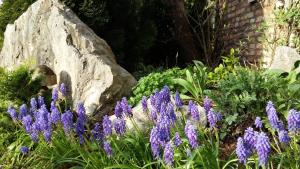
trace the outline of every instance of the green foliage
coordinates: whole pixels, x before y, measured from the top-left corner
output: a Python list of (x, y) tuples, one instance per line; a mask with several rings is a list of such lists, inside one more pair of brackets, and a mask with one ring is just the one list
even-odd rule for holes
[(138, 82), (138, 83), (133, 89), (133, 95), (130, 99), (131, 104), (134, 105), (138, 103), (144, 95), (145, 96), (147, 97), (151, 95), (154, 91), (159, 89), (166, 85), (169, 86), (170, 90), (178, 89), (179, 86), (175, 83), (173, 79), (179, 78), (184, 76), (185, 71), (183, 68), (183, 70), (179, 68), (171, 68), (173, 69), (168, 69), (162, 72), (152, 73), (145, 77), (141, 78)]
[(204, 92), (203, 94), (207, 81), (207, 73), (206, 69), (208, 69), (199, 61), (194, 61), (194, 66), (186, 70), (185, 75), (185, 77), (181, 78), (174, 79), (174, 82), (179, 85), (183, 87), (188, 93), (192, 95), (192, 97), (188, 97), (187, 95), (183, 95), (184, 99), (193, 99), (199, 102), (204, 98)]

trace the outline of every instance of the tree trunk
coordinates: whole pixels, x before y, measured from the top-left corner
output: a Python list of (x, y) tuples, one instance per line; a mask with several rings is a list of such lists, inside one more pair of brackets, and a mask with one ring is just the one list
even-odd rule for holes
[(172, 19), (174, 26), (175, 39), (182, 49), (182, 54), (186, 63), (191, 63), (194, 59), (199, 59), (200, 55), (200, 53), (196, 46), (194, 42), (193, 35), (192, 31), (191, 31), (189, 22), (186, 13), (183, 0), (162, 0), (168, 7), (168, 14), (171, 19)]

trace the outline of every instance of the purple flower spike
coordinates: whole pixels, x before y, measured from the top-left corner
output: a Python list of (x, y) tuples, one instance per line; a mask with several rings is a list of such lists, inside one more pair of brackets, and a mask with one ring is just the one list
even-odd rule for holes
[(287, 131), (285, 130), (280, 130), (278, 134), (279, 138), (279, 141), (284, 144), (288, 144), (289, 143), (291, 138), (289, 136)]
[(52, 99), (55, 103), (58, 99), (58, 89), (57, 88), (53, 88), (52, 93)]
[(255, 122), (256, 129), (257, 128), (261, 129), (263, 124), (262, 123), (261, 118), (260, 117), (256, 117)]
[(247, 159), (251, 154), (252, 151), (247, 147), (245, 145), (243, 138), (239, 137), (237, 142), (236, 153), (240, 163), (246, 164)]
[(22, 120), (23, 117), (26, 116), (27, 112), (27, 108), (26, 104), (24, 104), (20, 106), (20, 110), (18, 118), (20, 120)]
[(32, 117), (29, 115), (25, 115), (27, 116), (23, 117), (22, 122), (24, 128), (27, 133), (30, 133), (32, 123), (33, 123)]
[(50, 120), (52, 122), (50, 123), (57, 124), (60, 122), (60, 116), (61, 114), (57, 107), (54, 107), (53, 109), (52, 107), (51, 114)]
[(195, 121), (199, 121), (200, 119), (199, 111), (198, 110), (197, 106), (193, 101), (189, 101), (188, 110), (188, 111), (191, 115), (192, 119)]
[(173, 162), (174, 150), (173, 150), (171, 142), (168, 142), (165, 147), (164, 152), (164, 159), (165, 163), (169, 166), (172, 166)]
[(268, 160), (268, 156), (270, 152), (271, 148), (270, 144), (269, 139), (265, 133), (261, 132), (262, 133), (257, 134), (257, 141), (255, 147), (258, 155), (259, 163), (260, 166), (266, 166)]
[(103, 143), (103, 148), (105, 151), (108, 157), (111, 157), (112, 155), (112, 150), (109, 142), (105, 141)]
[(30, 112), (35, 112), (37, 110), (38, 106), (38, 104), (35, 98), (31, 98), (30, 103), (31, 108), (30, 106)]
[(93, 136), (93, 138), (97, 141), (102, 141), (104, 137), (104, 136), (100, 129), (101, 127), (99, 123), (96, 123), (94, 128), (91, 132)]
[(122, 117), (121, 119), (117, 118), (114, 122), (114, 128), (117, 134), (121, 136), (122, 135), (126, 132), (126, 122)]
[(256, 140), (257, 133), (252, 129), (254, 128), (248, 127), (245, 131), (244, 137), (243, 140), (244, 138), (244, 143), (247, 148), (251, 150), (255, 148)]
[(65, 134), (68, 135), (69, 135), (73, 127), (73, 115), (71, 111), (69, 110), (67, 111), (61, 115), (61, 121), (63, 125)]
[(112, 134), (112, 123), (108, 116), (109, 115), (105, 115), (103, 118), (102, 127), (103, 125), (103, 132), (104, 136), (108, 136)]
[(123, 116), (123, 111), (122, 107), (121, 102), (118, 101), (116, 104), (115, 108), (114, 113), (117, 118), (122, 118)]
[(38, 103), (39, 107), (40, 107), (45, 104), (44, 99), (42, 96), (39, 96), (38, 99)]
[(43, 135), (46, 142), (50, 142), (51, 141), (52, 131), (51, 125), (50, 127), (49, 125), (47, 129), (43, 131)]
[(131, 106), (129, 105), (127, 100), (126, 97), (123, 97), (121, 101), (121, 104), (124, 115), (125, 114), (129, 117), (133, 117)]
[(189, 120), (186, 124), (185, 129), (185, 134), (189, 141), (189, 143), (193, 149), (196, 149), (198, 146), (198, 142), (196, 129), (194, 125), (193, 126)]
[(207, 114), (207, 118), (209, 123), (210, 128), (215, 128), (218, 120), (217, 114), (216, 114), (211, 108)]
[(152, 109), (151, 112), (150, 116), (151, 116), (152, 121), (156, 122), (158, 117), (157, 116), (157, 112), (156, 111)]
[(150, 135), (150, 139), (151, 149), (153, 157), (156, 157), (154, 158), (158, 159), (160, 155), (160, 142), (159, 140), (158, 131), (157, 127), (153, 127), (155, 128), (152, 128)]
[(183, 103), (180, 97), (180, 95), (178, 91), (176, 91), (175, 98), (174, 97), (175, 103), (175, 105), (177, 108), (181, 108), (183, 105)]
[(296, 131), (300, 129), (300, 113), (293, 109), (289, 111), (288, 117), (287, 122), (288, 120), (288, 127), (289, 131), (294, 132), (298, 132)]
[(170, 90), (168, 86), (164, 86), (162, 90), (159, 92), (161, 101), (167, 103), (171, 101), (170, 96)]
[(212, 103), (211, 99), (210, 99), (206, 96), (204, 100), (204, 104), (203, 102), (204, 106), (204, 107), (206, 114), (209, 112), (212, 107)]
[(23, 154), (28, 154), (29, 150), (29, 148), (25, 146), (21, 146), (20, 148), (20, 152)]
[(179, 147), (182, 143), (182, 141), (178, 132), (177, 133), (176, 131), (175, 136), (173, 141), (176, 147)]
[(7, 111), (10, 115), (14, 122), (15, 121), (17, 120), (17, 113), (15, 109), (11, 106), (9, 106)]
[(144, 96), (142, 98), (141, 104), (142, 103), (143, 112), (147, 112), (148, 111), (147, 98), (148, 97)]
[(60, 91), (62, 94), (62, 96), (66, 97), (67, 93), (65, 84), (63, 82), (60, 86)]
[(277, 129), (279, 129), (279, 119), (277, 115), (276, 109), (275, 109), (273, 104), (270, 100), (267, 105), (266, 110), (269, 122), (270, 122), (272, 128), (276, 130)]

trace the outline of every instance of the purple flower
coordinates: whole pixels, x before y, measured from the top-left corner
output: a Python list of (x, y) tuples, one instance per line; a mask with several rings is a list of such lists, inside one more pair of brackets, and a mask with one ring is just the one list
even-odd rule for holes
[(192, 119), (195, 121), (199, 121), (200, 119), (199, 111), (198, 110), (197, 106), (193, 101), (189, 101), (188, 109), (188, 113), (191, 114)]
[(109, 115), (105, 115), (103, 118), (102, 124), (103, 128), (103, 132), (104, 136), (108, 136), (112, 134), (112, 123), (108, 116)]
[(247, 159), (251, 154), (252, 150), (251, 150), (246, 146), (245, 145), (243, 138), (239, 137), (237, 143), (236, 150), (236, 154), (238, 158), (240, 163), (246, 164)]
[(64, 83), (63, 82), (60, 86), (60, 92), (63, 94), (61, 95), (65, 97), (67, 94), (66, 87)]
[(58, 99), (58, 90), (55, 86), (55, 88), (53, 88), (52, 93), (52, 99), (55, 103)]
[(176, 131), (175, 136), (173, 141), (176, 147), (179, 147), (182, 143), (182, 141), (178, 132), (177, 133)]
[(26, 116), (27, 112), (27, 108), (26, 104), (24, 104), (20, 106), (20, 111), (18, 117), (19, 120), (22, 120), (23, 117)]
[(38, 104), (35, 98), (31, 98), (30, 103), (31, 108), (30, 106), (30, 112), (33, 112), (37, 110), (38, 106)]
[(157, 127), (153, 127), (150, 134), (150, 139), (151, 149), (153, 157), (158, 158), (159, 158), (160, 154), (160, 142), (159, 140), (158, 131)]
[(175, 98), (174, 97), (175, 103), (175, 105), (177, 108), (181, 108), (183, 105), (183, 103), (180, 97), (180, 95), (178, 91), (176, 91)]
[(77, 105), (77, 111), (78, 119), (83, 123), (87, 122), (86, 121), (86, 111), (84, 107), (84, 104), (81, 102), (80, 101)]
[(24, 128), (27, 133), (30, 133), (32, 123), (33, 123), (32, 117), (29, 115), (27, 115), (23, 117), (22, 122)]
[(281, 143), (288, 144), (290, 142), (290, 138), (287, 131), (285, 130), (280, 130), (278, 134), (279, 138), (279, 140)]
[(11, 106), (9, 106), (7, 111), (10, 115), (14, 122), (15, 121), (17, 120), (17, 113), (15, 109)]
[(175, 123), (177, 119), (174, 109), (174, 105), (170, 102), (169, 102), (166, 108), (166, 112), (168, 117), (169, 117), (170, 122), (174, 124)]
[(99, 123), (96, 123), (94, 129), (93, 128), (91, 132), (93, 136), (93, 138), (97, 141), (102, 141), (104, 136), (103, 135), (103, 134), (100, 129), (100, 127), (101, 127)]
[(204, 107), (206, 114), (209, 112), (212, 107), (212, 103), (211, 99), (210, 99), (206, 96), (204, 100), (204, 104), (203, 102), (204, 106)]
[(46, 142), (50, 142), (51, 140), (52, 133), (52, 129), (50, 125), (47, 127), (48, 128), (44, 130), (43, 133), (44, 138)]
[(196, 129), (194, 125), (193, 126), (189, 120), (186, 124), (185, 129), (185, 134), (189, 141), (189, 143), (193, 149), (196, 149), (198, 146), (198, 142)]
[(52, 108), (51, 111), (51, 115), (50, 119), (51, 123), (56, 124), (58, 124), (60, 121), (60, 116), (61, 114), (57, 107), (56, 106)]
[(218, 118), (217, 120), (217, 115), (211, 108), (207, 114), (207, 118), (209, 123), (210, 128), (212, 128), (216, 127), (216, 125)]
[(25, 146), (21, 146), (20, 148), (20, 152), (23, 154), (28, 154), (29, 150), (29, 148)]
[(171, 142), (168, 142), (165, 147), (164, 152), (164, 159), (165, 163), (169, 166), (172, 166), (173, 162), (174, 150), (173, 150)]
[(163, 88), (159, 93), (161, 101), (167, 103), (171, 101), (170, 96), (170, 91), (168, 86), (164, 86)]
[(271, 148), (270, 144), (269, 139), (265, 133), (261, 132), (262, 133), (257, 134), (257, 140), (255, 146), (256, 150), (258, 155), (259, 163), (260, 166), (264, 166), (266, 165), (268, 160), (268, 156), (270, 152)]
[(245, 131), (244, 138), (243, 136), (245, 147), (246, 145), (246, 148), (251, 150), (255, 148), (256, 141), (256, 137), (257, 133), (252, 129), (254, 128), (248, 127)]
[(103, 148), (105, 151), (108, 157), (111, 157), (112, 155), (112, 150), (109, 142), (105, 141), (103, 143)]
[(38, 142), (39, 140), (38, 135), (39, 131), (41, 131), (39, 126), (37, 122), (34, 122), (31, 127), (30, 136), (31, 140), (34, 142)]
[(142, 98), (141, 105), (142, 103), (143, 112), (147, 112), (148, 111), (147, 98), (148, 97), (144, 96)]
[(115, 107), (114, 113), (117, 118), (122, 118), (123, 116), (123, 111), (122, 107), (121, 102), (118, 101)]
[(164, 115), (163, 117), (162, 115), (157, 124), (158, 136), (161, 144), (163, 145), (169, 141), (170, 139), (170, 128), (171, 122), (169, 118), (167, 117), (169, 116)]
[(157, 116), (157, 112), (156, 111), (152, 109), (150, 115), (151, 119), (155, 122), (156, 122), (158, 117)]
[(123, 135), (126, 131), (126, 121), (122, 118), (117, 118), (116, 120), (115, 118), (114, 124), (114, 128), (117, 134), (119, 135)]
[(73, 127), (73, 115), (71, 111), (69, 110), (67, 111), (61, 115), (61, 120), (64, 130), (65, 134), (68, 135), (69, 135)]
[(300, 113), (293, 109), (289, 111), (288, 117), (287, 122), (288, 120), (288, 127), (289, 131), (294, 132), (295, 132), (300, 129)]
[(38, 99), (38, 103), (39, 107), (40, 107), (45, 104), (44, 99), (42, 96), (39, 96)]
[(46, 130), (48, 123), (50, 119), (48, 119), (48, 117), (52, 117), (51, 116), (46, 107), (46, 105), (42, 105), (37, 114), (37, 115), (36, 119), (39, 126), (41, 130)]
[(279, 129), (279, 119), (277, 115), (276, 109), (275, 109), (273, 104), (270, 100), (267, 105), (266, 110), (269, 122), (270, 122), (272, 128), (276, 130), (277, 129)]
[(126, 97), (123, 97), (121, 101), (121, 105), (124, 115), (125, 113), (128, 117), (132, 117), (133, 116), (131, 106), (129, 105), (127, 100)]
[(262, 123), (261, 118), (260, 117), (256, 117), (255, 122), (256, 129), (257, 128), (261, 129), (263, 124)]

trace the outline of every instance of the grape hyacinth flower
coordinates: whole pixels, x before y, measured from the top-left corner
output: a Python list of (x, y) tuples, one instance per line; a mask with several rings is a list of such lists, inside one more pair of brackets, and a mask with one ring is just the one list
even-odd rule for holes
[(9, 106), (7, 111), (10, 115), (10, 116), (14, 122), (15, 121), (17, 120), (17, 113), (15, 109), (11, 106)]
[(256, 129), (257, 128), (261, 129), (263, 124), (262, 123), (261, 118), (260, 117), (256, 117), (255, 122)]
[(61, 92), (63, 97), (66, 97), (67, 93), (65, 84), (63, 82), (60, 86), (60, 92)]
[(194, 125), (190, 123), (192, 122), (188, 121), (186, 124), (185, 129), (185, 134), (188, 139), (189, 143), (193, 149), (196, 149), (198, 146), (198, 142), (196, 129)]
[(35, 115), (37, 115), (36, 118), (38, 124), (41, 130), (46, 130), (48, 123), (50, 119), (48, 119), (48, 117), (52, 117), (51, 116), (46, 107), (46, 105), (42, 105), (37, 114)]
[(114, 128), (117, 134), (121, 136), (122, 135), (126, 132), (126, 121), (122, 118), (119, 119), (118, 117), (116, 120), (115, 118), (114, 124)]
[(153, 108), (150, 113), (151, 120), (155, 122), (156, 122), (158, 117), (157, 118), (157, 113)]
[(53, 88), (52, 93), (52, 99), (55, 103), (58, 99), (58, 89), (57, 88)]
[(175, 136), (173, 141), (176, 147), (179, 147), (182, 143), (182, 141), (178, 132), (177, 133), (176, 131)]
[(174, 101), (175, 99), (175, 105), (178, 109), (182, 107), (183, 105), (183, 103), (180, 97), (180, 95), (178, 91), (176, 91)]
[(277, 115), (276, 109), (275, 109), (273, 104), (270, 100), (267, 105), (266, 110), (269, 122), (270, 122), (272, 128), (276, 130), (277, 129), (279, 129), (279, 119)]
[(252, 129), (254, 128), (248, 127), (245, 131), (244, 138), (243, 136), (245, 147), (246, 145), (246, 148), (251, 150), (255, 148), (256, 141), (256, 137), (257, 133)]
[(266, 165), (268, 160), (268, 156), (270, 152), (271, 148), (270, 144), (269, 139), (265, 133), (261, 132), (262, 133), (257, 134), (257, 140), (255, 146), (256, 150), (258, 155), (259, 163), (260, 166), (264, 166)]
[(199, 111), (198, 110), (197, 106), (193, 101), (189, 101), (188, 110), (188, 112), (191, 116), (194, 121), (199, 121), (200, 119)]
[(213, 110), (214, 109), (210, 109), (208, 113), (207, 114), (207, 119), (209, 123), (209, 125), (211, 129), (216, 127), (216, 126), (218, 120), (217, 115)]
[(170, 122), (173, 124), (175, 124), (175, 123), (177, 119), (174, 109), (174, 105), (170, 102), (169, 102), (166, 108), (166, 112), (168, 117), (169, 117)]
[(141, 101), (143, 112), (147, 112), (148, 111), (147, 98), (146, 96), (143, 96)]
[(123, 116), (123, 111), (122, 107), (121, 102), (118, 101), (116, 104), (115, 108), (114, 113), (117, 118), (122, 118)]
[(246, 164), (247, 159), (251, 154), (251, 150), (248, 150), (250, 149), (246, 146), (245, 145), (244, 141), (242, 137), (239, 137), (237, 143), (236, 150), (236, 154), (238, 158), (240, 163)]
[(206, 96), (204, 100), (204, 104), (203, 102), (204, 106), (203, 104), (205, 112), (207, 115), (208, 113), (212, 107), (212, 103), (211, 99), (210, 99)]
[(91, 132), (93, 136), (93, 138), (97, 141), (102, 141), (104, 136), (103, 135), (103, 134), (100, 129), (100, 127), (101, 127), (99, 123), (96, 123), (94, 127), (94, 130), (93, 128)]
[(105, 115), (103, 118), (102, 126), (103, 128), (103, 132), (104, 136), (108, 136), (112, 134), (112, 123), (108, 116), (109, 115)]
[(158, 135), (160, 142), (160, 143), (162, 146), (170, 140), (170, 128), (171, 122), (168, 116), (164, 115), (163, 117), (162, 115), (157, 124)]
[(41, 132), (41, 130), (37, 122), (34, 122), (31, 127), (30, 136), (31, 140), (34, 142), (38, 142), (39, 141), (38, 134), (40, 130)]
[(158, 130), (157, 127), (153, 127), (150, 134), (150, 140), (149, 140), (151, 145), (151, 149), (153, 157), (156, 157), (154, 158), (158, 159), (160, 155), (160, 143), (158, 134)]
[(31, 98), (30, 103), (31, 108), (30, 106), (30, 112), (32, 113), (36, 111), (38, 107), (38, 104), (35, 98)]
[(46, 129), (43, 131), (43, 135), (46, 142), (50, 142), (51, 141), (52, 131), (51, 125), (48, 125)]
[(290, 142), (290, 138), (287, 131), (285, 130), (280, 130), (278, 134), (279, 140), (280, 142), (284, 144), (288, 144)]
[(127, 100), (126, 97), (123, 97), (121, 101), (121, 104), (124, 115), (125, 114), (129, 117), (133, 117), (131, 106), (129, 105)]
[(51, 123), (56, 124), (58, 124), (60, 121), (60, 116), (61, 114), (57, 107), (56, 106), (52, 108), (51, 111), (51, 115), (50, 119)]
[(24, 128), (27, 133), (30, 133), (31, 127), (31, 126), (33, 122), (31, 115), (27, 115), (23, 117), (22, 122)]
[(112, 155), (112, 150), (109, 142), (108, 141), (104, 141), (103, 144), (103, 148), (105, 151), (108, 157), (111, 157)]
[(289, 131), (294, 132), (298, 132), (296, 131), (300, 129), (300, 113), (293, 109), (289, 111), (288, 117), (287, 122), (288, 120), (288, 127)]
[(39, 96), (38, 99), (38, 103), (39, 107), (40, 107), (45, 104), (44, 99), (42, 96)]
[(169, 166), (172, 166), (173, 162), (174, 150), (173, 150), (171, 142), (168, 142), (165, 147), (164, 152), (164, 159), (165, 163)]
[(73, 115), (71, 111), (69, 110), (67, 111), (61, 115), (61, 122), (63, 126), (65, 134), (68, 135), (70, 134), (71, 130), (73, 127)]
[(20, 152), (23, 154), (28, 154), (29, 150), (29, 148), (25, 146), (21, 146), (20, 148)]
[(161, 101), (167, 103), (171, 101), (170, 96), (170, 91), (168, 86), (164, 86), (163, 88), (159, 93)]
[(18, 117), (19, 120), (22, 120), (23, 117), (26, 116), (27, 112), (27, 108), (26, 104), (24, 104), (20, 106), (20, 111)]

